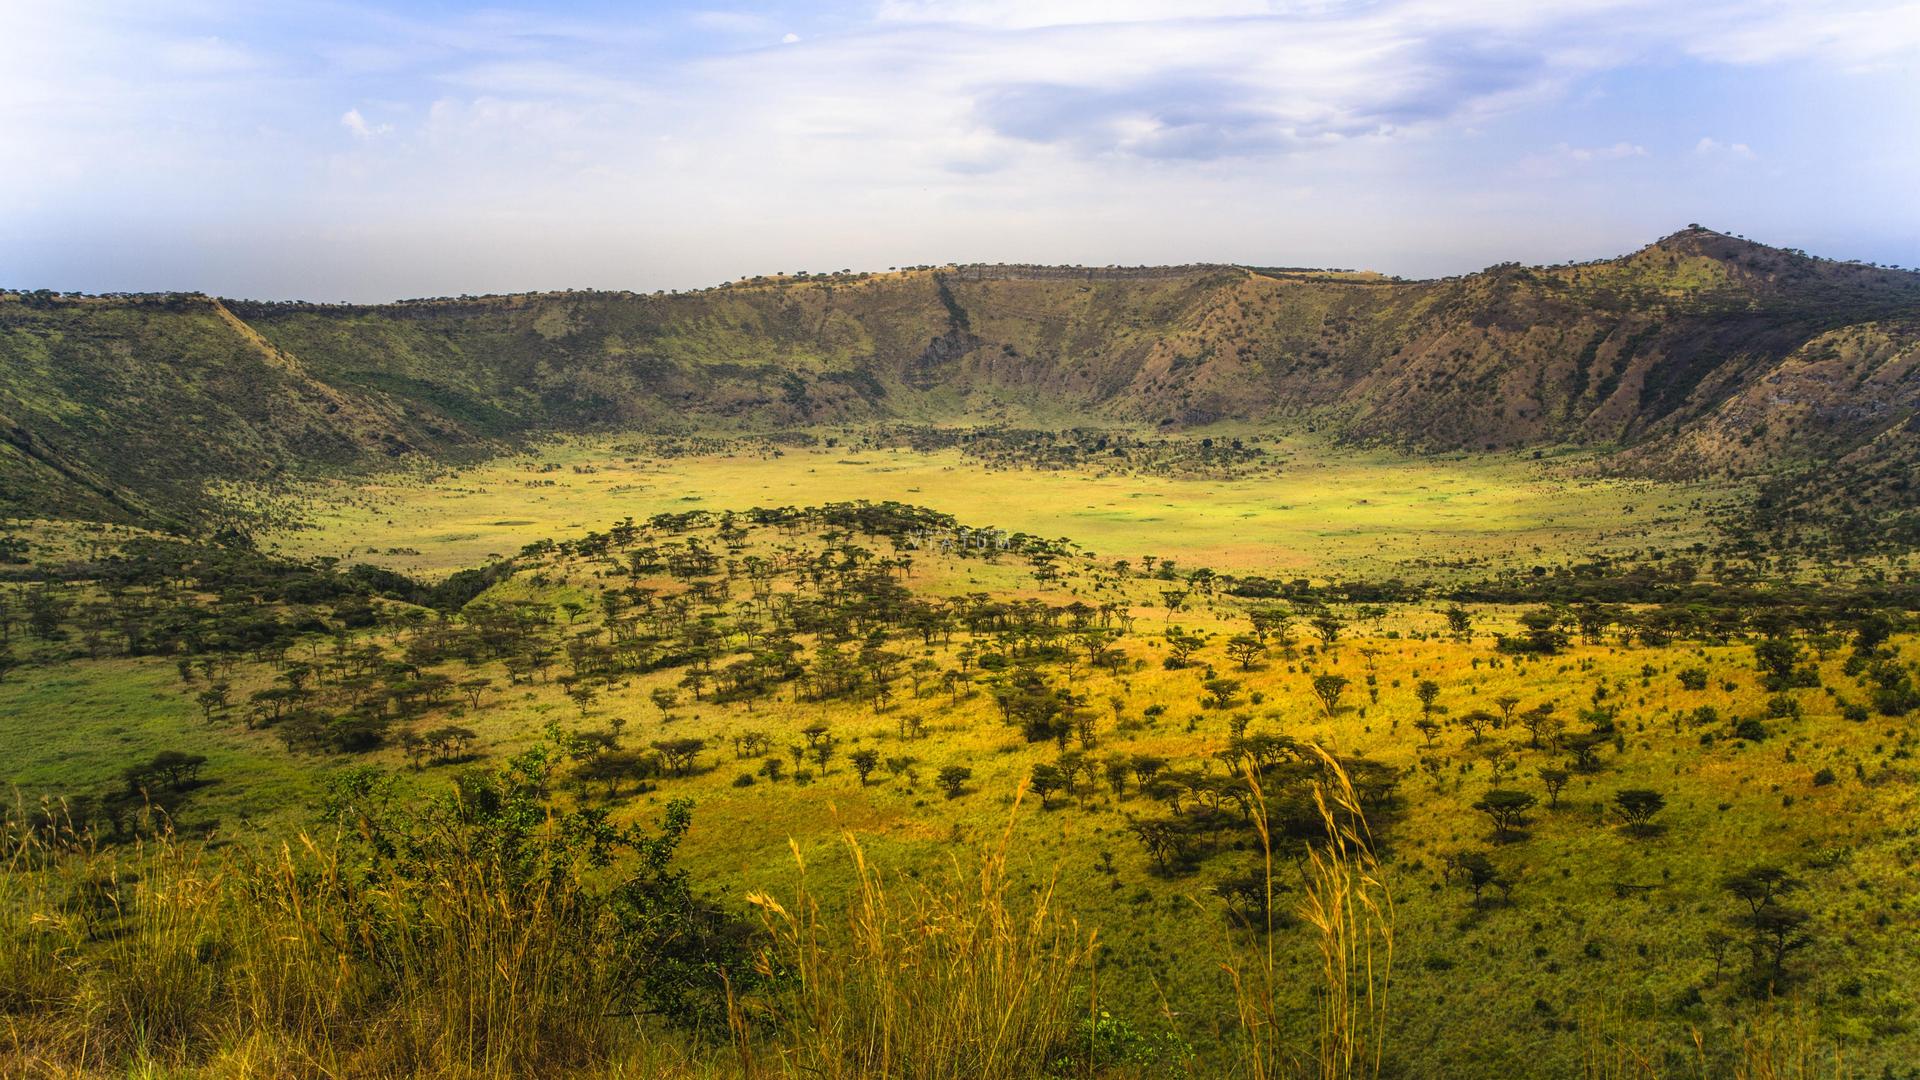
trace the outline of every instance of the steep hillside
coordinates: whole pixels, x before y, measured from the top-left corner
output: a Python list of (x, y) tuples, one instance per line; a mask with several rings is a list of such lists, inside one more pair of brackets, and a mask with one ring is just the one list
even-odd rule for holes
[[(1477, 449), (1560, 442), (1632, 448), (1622, 463), (1650, 472), (1763, 474), (1809, 462), (1845, 459), (1864, 470), (1911, 459), (1920, 274), (1815, 259), (1693, 227), (1619, 259), (1546, 269), (1504, 265), (1461, 278), (1406, 283), (1360, 274), (1211, 266), (1093, 270), (992, 265), (748, 282), (688, 294), (562, 293), (357, 306), (223, 302), (197, 296), (97, 300), (36, 295), (0, 299), (0, 422), (6, 429), (6, 505), (16, 511), (138, 518), (195, 513), (203, 478), (263, 476), (283, 467), (348, 466), (406, 453), (465, 454), (530, 433), (614, 425), (673, 431), (720, 425), (760, 428), (876, 418), (945, 422), (1142, 423), (1167, 427), (1310, 416), (1357, 438), (1436, 448)], [(1893, 476), (1873, 489), (1875, 498), (1910, 506), (1913, 495)]]
[(415, 419), (393, 403), (344, 390), (313, 376), (209, 297), (180, 297), (51, 301), (32, 297), (0, 302), (0, 469), (8, 508), (16, 512), (167, 522), (198, 507), (208, 478), (268, 476), (282, 468), (352, 463), (457, 441), (433, 416)]

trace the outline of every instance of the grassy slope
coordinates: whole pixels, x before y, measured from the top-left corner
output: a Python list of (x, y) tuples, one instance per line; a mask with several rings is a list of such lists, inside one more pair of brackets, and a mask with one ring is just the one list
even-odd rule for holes
[(341, 394), (274, 351), (232, 319), (216, 301), (185, 297), (144, 302), (84, 301), (45, 307), (0, 300), (0, 422), (8, 431), (8, 477), (21, 476), (24, 485), (7, 484), (3, 505), (9, 512), (160, 521), (201, 506), (202, 485), (214, 477), (265, 478), (284, 468), (346, 464), (418, 443), (431, 446), (431, 435), (393, 410)]
[[(1730, 909), (1716, 882), (1729, 869), (1777, 861), (1812, 881), (1819, 939), (1806, 995), (1825, 1034), (1856, 1041), (1851, 1061), (1869, 1071), (1916, 1055), (1910, 987), (1919, 965), (1911, 876), (1911, 731), (1884, 719), (1851, 725), (1823, 691), (1796, 691), (1806, 713), (1766, 743), (1700, 745), (1698, 729), (1672, 719), (1702, 703), (1745, 716), (1764, 703), (1745, 646), (1638, 648), (1584, 644), (1551, 661), (1493, 667), (1488, 632), (1512, 628), (1512, 610), (1476, 608), (1477, 640), (1415, 639), (1443, 628), (1435, 611), (1405, 608), (1355, 628), (1337, 652), (1271, 662), (1241, 679), (1265, 696), (1253, 725), (1412, 768), (1422, 755), (1412, 684), (1432, 677), (1456, 714), (1511, 691), (1528, 705), (1552, 697), (1569, 714), (1603, 684), (1622, 713), (1629, 748), (1596, 777), (1575, 779), (1558, 811), (1536, 813), (1531, 839), (1493, 853), (1518, 882), (1513, 905), (1476, 912), (1438, 873), (1443, 854), (1485, 844), (1486, 824), (1469, 806), (1485, 788), (1485, 750), (1455, 728), (1440, 737), (1441, 779), (1415, 773), (1402, 782), (1408, 807), (1392, 835), (1401, 930), (1391, 1053), (1411, 1074), (1568, 1075), (1603, 1032), (1636, 1029), (1669, 1048), (1721, 1015), (1685, 1003), (1695, 987), (1717, 1008), (1730, 997), (1703, 944)], [(939, 866), (956, 838), (983, 838), (1004, 823), (1010, 790), (1052, 747), (1029, 747), (1006, 729), (983, 694), (953, 705), (939, 692), (901, 705), (930, 715), (928, 738), (902, 740), (893, 716), (850, 703), (690, 704), (663, 726), (647, 692), (678, 677), (664, 673), (630, 679), (581, 714), (552, 682), (516, 688), (459, 720), (477, 729), (490, 756), (528, 744), (549, 721), (592, 726), (624, 716), (630, 740), (699, 733), (713, 741), (708, 771), (617, 802), (621, 816), (650, 817), (663, 799), (687, 793), (700, 804), (687, 855), (700, 875), (738, 893), (787, 883), (790, 837), (814, 865), (815, 888), (827, 896), (850, 881), (837, 837), (851, 829), (893, 874)], [(1224, 859), (1192, 878), (1158, 879), (1124, 825), (1153, 804), (1101, 794), (1019, 814), (1015, 849), (1026, 880), (1058, 874), (1064, 897), (1102, 930), (1109, 966), (1101, 984), (1114, 1007), (1146, 1024), (1170, 1023), (1218, 1066), (1218, 1040), (1230, 1021), (1228, 990), (1216, 966), (1229, 942), (1207, 887), (1231, 867)], [(559, 478), (562, 488), (510, 490), (512, 473), (381, 493), (380, 505), (352, 507), (295, 543), (325, 548), (417, 542), (425, 554), (380, 561), (446, 568), (525, 535), (564, 535), (658, 506), (661, 495), (698, 490), (705, 505), (770, 501), (748, 495), (783, 476), (819, 500), (843, 489), (879, 497), (965, 474), (957, 461), (829, 467), (831, 458), (793, 455), (774, 461), (635, 462), (624, 472), (517, 474)], [(295, 813), (336, 759), (292, 757), (268, 740), (202, 724), (165, 660), (76, 662), (0, 684), (0, 742), (29, 749), (8, 779), (40, 789), (108, 780), (119, 762), (165, 746), (209, 753), (214, 781), (191, 812), (227, 820)], [(1202, 671), (1162, 672), (1151, 634), (1166, 621), (1153, 582), (1130, 587), (1142, 631), (1124, 645), (1144, 669), (1086, 686), (1094, 702), (1118, 694), (1130, 719), (1161, 703), (1167, 715), (1129, 731), (1102, 724), (1100, 753), (1145, 752), (1198, 761), (1226, 742), (1225, 717), (1196, 708)], [(736, 785), (726, 737), (751, 727), (771, 731), (776, 754), (819, 718), (848, 740), (830, 773), (812, 785)], [(1116, 521), (1102, 555), (1143, 547), (1205, 549), (1222, 525), (1206, 518), (1212, 486), (1198, 481), (1158, 522)], [(1089, 483), (1072, 477), (999, 473), (953, 506), (997, 505), (999, 524), (1025, 513), (1057, 523), (1060, 492)], [(934, 594), (1034, 592), (1022, 568), (921, 558), (911, 585)], [(1635, 839), (1611, 823), (1603, 809), (1612, 791), (1640, 785), (1668, 794), (1663, 836)], [(496, 587), (499, 597), (589, 598), (599, 585), (590, 567), (560, 564)], [(1380, 700), (1326, 719), (1309, 693), (1311, 674), (1330, 669), (1365, 684), (1368, 648)], [(1376, 462), (1339, 471), (1331, 490), (1401, 491), (1401, 469), (1447, 481), (1442, 465)], [(859, 785), (845, 756), (860, 746), (917, 758), (918, 783), (884, 772)], [(1228, 602), (1177, 616), (1186, 628), (1226, 634), (1246, 625)], [(950, 802), (928, 780), (948, 761), (974, 767), (973, 793)], [(1494, 737), (1520, 756), (1514, 785), (1537, 791), (1533, 770), (1549, 761), (1510, 730)], [(1392, 536), (1401, 553), (1458, 551), (1459, 538)], [(1349, 567), (1341, 547), (1305, 545), (1321, 574)], [(1501, 464), (1466, 464), (1475, 488), (1514, 480)], [(1672, 673), (1695, 665), (1713, 673), (1708, 691), (1683, 691)], [(1311, 963), (1301, 935), (1282, 932), (1283, 964)], [(1109, 599), (1080, 578), (1041, 597)], [(1861, 697), (1832, 654), (1821, 666), (1828, 685)], [(270, 679), (265, 667), (241, 665), (235, 698)], [(529, 521), (481, 538), (461, 538), (485, 521)], [(581, 446), (556, 456), (560, 463), (607, 462)], [(1656, 886), (1647, 896), (1615, 897), (1618, 882)], [(1417, 504), (1396, 504), (1394, 521), (1419, 521)], [(1816, 788), (1811, 776), (1825, 766), (1841, 781)], [(1101, 852), (1113, 854), (1115, 876), (1095, 869)], [(1228, 670), (1216, 644), (1201, 657)], [(654, 494), (615, 491), (644, 481)], [(1257, 561), (1257, 542), (1232, 548)], [(1568, 512), (1564, 490), (1548, 504)], [(1911, 661), (1920, 643), (1899, 641)]]
[[(1444, 781), (1404, 780), (1408, 811), (1392, 835), (1400, 934), (1391, 1055), (1418, 1076), (1446, 1072), (1567, 1075), (1598, 1032), (1558, 1029), (1563, 1018), (1594, 1028), (1647, 1024), (1666, 1046), (1684, 1045), (1686, 1027), (1712, 1015), (1683, 1003), (1691, 987), (1725, 1000), (1702, 942), (1728, 912), (1716, 880), (1731, 868), (1776, 861), (1813, 881), (1821, 947), (1811, 987), (1824, 1032), (1860, 1042), (1851, 1059), (1869, 1069), (1916, 1053), (1907, 987), (1919, 966), (1904, 822), (1917, 811), (1910, 783), (1864, 785), (1851, 776), (1855, 762), (1877, 775), (1902, 741), (1881, 722), (1844, 724), (1818, 692), (1801, 695), (1809, 714), (1766, 745), (1700, 748), (1694, 728), (1671, 729), (1669, 715), (1705, 702), (1748, 713), (1761, 703), (1746, 648), (1636, 650), (1581, 646), (1553, 662), (1489, 670), (1487, 644), (1394, 640), (1364, 630), (1330, 658), (1306, 657), (1306, 667), (1364, 678), (1361, 648), (1374, 648), (1381, 702), (1327, 721), (1309, 695), (1306, 671), (1280, 660), (1241, 678), (1268, 697), (1254, 725), (1412, 768), (1419, 754), (1410, 686), (1418, 678), (1438, 678), (1457, 710), (1511, 691), (1530, 703), (1552, 696), (1573, 707), (1593, 685), (1608, 684), (1627, 704), (1630, 750), (1597, 777), (1576, 779), (1559, 810), (1537, 812), (1531, 840), (1494, 852), (1518, 883), (1513, 906), (1477, 912), (1438, 875), (1442, 854), (1485, 844), (1486, 823), (1467, 806), (1485, 787), (1480, 751), (1455, 731), (1441, 737)], [(927, 739), (900, 740), (892, 718), (857, 705), (764, 704), (752, 711), (694, 704), (663, 726), (646, 693), (674, 675), (635, 679), (593, 705), (587, 724), (625, 715), (631, 739), (700, 734), (720, 745), (706, 773), (664, 784), (660, 794), (616, 800), (622, 816), (650, 817), (667, 796), (691, 795), (700, 807), (686, 853), (692, 869), (733, 893), (787, 885), (790, 839), (810, 861), (816, 890), (829, 897), (850, 883), (838, 838), (848, 830), (894, 875), (933, 870), (955, 842), (988, 837), (1006, 820), (1008, 792), (1051, 747), (1031, 748), (1006, 730), (982, 695), (951, 708), (940, 694), (902, 706), (931, 713)], [(1128, 813), (1153, 813), (1151, 802), (1099, 795), (1021, 811), (1016, 836), (1018, 878), (1036, 882), (1058, 874), (1063, 900), (1100, 929), (1110, 967), (1102, 984), (1111, 1006), (1152, 1026), (1163, 1007), (1210, 1068), (1231, 1025), (1230, 993), (1215, 965), (1230, 945), (1207, 885), (1234, 864), (1222, 859), (1194, 878), (1158, 879), (1125, 828)], [(35, 767), (19, 779), (80, 781), (161, 745), (210, 753), (213, 786), (196, 799), (190, 820), (292, 814), (331, 761), (291, 758), (272, 744), (209, 731), (170, 685), (168, 664), (77, 663), (55, 680), (0, 687), (8, 745), (27, 747)], [(1158, 672), (1151, 647), (1129, 644), (1150, 666), (1119, 681), (1091, 680), (1094, 699), (1120, 693), (1130, 717), (1158, 702), (1169, 715), (1135, 732), (1102, 731), (1100, 751), (1201, 759), (1225, 742), (1224, 717), (1195, 709), (1200, 671)], [(780, 748), (821, 719), (848, 741), (828, 774), (804, 789), (789, 783), (738, 788), (724, 740), (749, 727), (769, 731)], [(465, 718), (494, 755), (528, 744), (548, 721), (583, 722), (556, 685), (542, 683)], [(1614, 789), (1649, 785), (1669, 794), (1662, 837), (1631, 838), (1603, 810)], [(863, 787), (844, 761), (861, 746), (917, 758), (918, 785), (885, 773)], [(925, 779), (948, 761), (974, 767), (973, 794), (947, 801)], [(997, 590), (1018, 584), (1010, 567), (944, 586), (931, 565), (916, 586)], [(1714, 690), (1681, 691), (1671, 672), (1698, 664), (1714, 672)], [(1226, 609), (1180, 616), (1189, 629), (1226, 632), (1236, 623)], [(1394, 614), (1380, 629), (1435, 631), (1438, 616), (1412, 610)], [(1283, 966), (1310, 965), (1309, 943), (1294, 931), (1279, 937)], [(1510, 626), (1510, 612), (1476, 609), (1483, 628)], [(1809, 778), (1824, 765), (1843, 775), (1840, 784), (1816, 789)], [(1546, 756), (1521, 750), (1521, 788)], [(1655, 885), (1649, 896), (1615, 897), (1617, 882)], [(1116, 859), (1113, 877), (1094, 866), (1103, 851)], [(1849, 686), (1828, 662), (1829, 684)], [(571, 595), (566, 581), (540, 595)], [(502, 595), (527, 595), (524, 581)]]

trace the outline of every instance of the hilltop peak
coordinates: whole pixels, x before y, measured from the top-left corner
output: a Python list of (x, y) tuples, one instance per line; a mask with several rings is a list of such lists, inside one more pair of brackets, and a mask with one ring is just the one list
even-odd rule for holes
[(1692, 224), (1612, 263), (1620, 268), (1693, 291), (1705, 287), (1728, 287), (1792, 297), (1800, 302), (1837, 311), (1854, 312), (1861, 303), (1910, 307), (1920, 291), (1920, 272), (1875, 264), (1818, 257), (1797, 248), (1774, 246)]
[(1788, 255), (1788, 251), (1741, 237), (1717, 231), (1698, 224), (1690, 224), (1685, 228), (1662, 237), (1643, 248), (1641, 252), (1661, 252), (1687, 257), (1706, 257), (1724, 261), (1737, 259), (1763, 253), (1773, 255)]

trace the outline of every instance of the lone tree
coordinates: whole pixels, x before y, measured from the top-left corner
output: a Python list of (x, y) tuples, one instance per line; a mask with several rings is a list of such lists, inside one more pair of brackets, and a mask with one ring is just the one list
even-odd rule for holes
[(1446, 609), (1444, 613), (1450, 632), (1456, 636), (1467, 636), (1472, 622), (1470, 613), (1456, 605)]
[(587, 716), (591, 707), (598, 697), (598, 692), (592, 687), (583, 683), (574, 686), (566, 691), (567, 695), (579, 708), (582, 719)]
[(1051, 764), (1042, 763), (1034, 765), (1029, 782), (1030, 788), (1041, 798), (1043, 809), (1050, 808), (1050, 795), (1066, 786), (1066, 778), (1059, 768)]
[(1337, 712), (1340, 699), (1350, 680), (1343, 676), (1332, 674), (1324, 674), (1314, 678), (1312, 685), (1314, 692), (1321, 702), (1326, 713), (1330, 718)]
[(1559, 795), (1570, 779), (1570, 774), (1563, 769), (1549, 767), (1540, 770), (1539, 775), (1549, 795), (1549, 809), (1557, 808)]
[(1437, 721), (1427, 718), (1423, 718), (1414, 722), (1413, 726), (1425, 737), (1427, 749), (1431, 749), (1435, 738), (1442, 729), (1442, 725)]
[(936, 776), (936, 780), (949, 799), (957, 798), (964, 792), (964, 786), (973, 774), (970, 768), (955, 764), (950, 764), (940, 769)]
[(1538, 801), (1531, 793), (1509, 788), (1491, 790), (1479, 801), (1473, 804), (1473, 808), (1487, 815), (1495, 828), (1495, 839), (1503, 841), (1510, 840), (1520, 835), (1519, 829), (1526, 823), (1526, 814)]
[(217, 715), (226, 711), (229, 706), (229, 696), (230, 687), (227, 682), (219, 681), (196, 694), (196, 701), (202, 709), (204, 719), (210, 724)]
[(1169, 875), (1185, 856), (1184, 835), (1179, 825), (1171, 821), (1154, 819), (1132, 820), (1128, 826), (1148, 851), (1160, 873)]
[(871, 749), (861, 749), (849, 755), (849, 759), (858, 775), (861, 785), (865, 786), (871, 773), (879, 766), (879, 756), (877, 752)]
[(662, 723), (671, 719), (671, 712), (678, 704), (680, 699), (677, 690), (669, 687), (656, 687), (650, 693), (651, 702), (660, 710)]
[(1501, 715), (1500, 726), (1503, 728), (1513, 722), (1514, 710), (1521, 701), (1518, 697), (1510, 695), (1503, 695), (1495, 698), (1494, 702)]
[(1265, 654), (1265, 646), (1258, 638), (1248, 634), (1243, 634), (1232, 637), (1226, 645), (1226, 654), (1239, 663), (1243, 671), (1250, 671), (1254, 663)]
[(614, 749), (597, 754), (583, 762), (576, 768), (575, 776), (586, 782), (603, 782), (606, 786), (605, 792), (608, 798), (618, 797), (621, 781), (639, 777), (647, 767), (647, 757), (642, 751)]
[(1192, 654), (1198, 650), (1204, 642), (1196, 635), (1187, 635), (1175, 626), (1164, 635), (1173, 655), (1162, 663), (1170, 669), (1184, 668), (1193, 665)]
[(1450, 879), (1458, 876), (1473, 891), (1473, 901), (1476, 906), (1482, 904), (1484, 890), (1490, 887), (1500, 889), (1503, 899), (1510, 898), (1511, 883), (1495, 866), (1484, 852), (1472, 851), (1446, 856), (1446, 876)]
[(476, 710), (480, 707), (481, 696), (493, 687), (492, 681), (484, 676), (461, 681), (457, 686), (468, 699), (471, 707)]
[(659, 753), (675, 776), (684, 776), (692, 769), (700, 752), (705, 749), (705, 740), (697, 737), (685, 737), (672, 739), (653, 741), (650, 746)]
[(1637, 834), (1646, 835), (1656, 830), (1651, 821), (1652, 817), (1666, 807), (1666, 799), (1661, 793), (1648, 789), (1622, 789), (1614, 795), (1615, 806), (1627, 823), (1629, 830)]
[(1421, 705), (1423, 717), (1430, 717), (1441, 690), (1440, 684), (1432, 680), (1422, 680), (1416, 684), (1415, 694)]
[(1598, 755), (1599, 747), (1611, 741), (1609, 736), (1600, 732), (1581, 732), (1563, 739), (1563, 746), (1572, 756), (1575, 770), (1585, 773), (1598, 772), (1602, 765)]
[(137, 792), (157, 781), (164, 782), (167, 787), (178, 790), (196, 781), (207, 760), (204, 755), (169, 750), (158, 752), (149, 762), (129, 767), (122, 772), (130, 792)]
[(1189, 590), (1177, 588), (1166, 588), (1161, 591), (1162, 604), (1167, 613), (1166, 617), (1169, 621), (1172, 615), (1184, 607), (1189, 594)]
[(461, 725), (443, 725), (424, 732), (420, 738), (431, 750), (436, 758), (443, 761), (452, 761), (464, 756), (478, 736), (476, 732)]
[(1472, 732), (1470, 741), (1476, 744), (1485, 741), (1487, 729), (1497, 723), (1498, 719), (1494, 714), (1483, 709), (1474, 709), (1460, 716), (1460, 722)]
[(1536, 749), (1540, 748), (1543, 736), (1552, 737), (1557, 734), (1559, 722), (1553, 715), (1556, 707), (1554, 702), (1546, 702), (1532, 708), (1521, 714), (1520, 720), (1529, 732), (1529, 746)]
[(1235, 696), (1242, 686), (1239, 680), (1228, 678), (1215, 678), (1204, 681), (1203, 688), (1206, 692), (1205, 705), (1216, 710), (1224, 710), (1232, 707), (1235, 701)]
[(1762, 866), (1723, 879), (1723, 888), (1746, 905), (1746, 910), (1735, 915), (1730, 921), (1747, 934), (1754, 959), (1755, 991), (1769, 993), (1786, 977), (1785, 960), (1790, 953), (1812, 944), (1804, 928), (1812, 919), (1807, 911), (1781, 903), (1784, 895), (1801, 887), (1802, 883), (1778, 867)]

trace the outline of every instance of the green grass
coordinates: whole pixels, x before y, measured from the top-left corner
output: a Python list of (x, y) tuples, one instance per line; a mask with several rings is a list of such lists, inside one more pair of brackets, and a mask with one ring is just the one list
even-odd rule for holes
[[(1710, 703), (1728, 717), (1759, 714), (1767, 703), (1745, 643), (1643, 647), (1576, 643), (1562, 656), (1522, 663), (1495, 654), (1490, 634), (1515, 629), (1516, 608), (1474, 607), (1475, 638), (1454, 641), (1434, 605), (1396, 606), (1378, 620), (1356, 621), (1336, 650), (1307, 647), (1242, 674), (1220, 651), (1223, 640), (1247, 626), (1242, 603), (1219, 598), (1167, 619), (1154, 580), (1099, 590), (1084, 564), (1057, 586), (1038, 586), (1017, 561), (957, 561), (922, 551), (906, 584), (921, 594), (1033, 595), (1055, 604), (1125, 598), (1139, 619), (1124, 647), (1135, 669), (1086, 677), (1084, 693), (1104, 715), (1096, 753), (1150, 753), (1197, 764), (1227, 743), (1227, 715), (1197, 706), (1206, 669), (1162, 670), (1159, 631), (1170, 622), (1220, 636), (1198, 656), (1265, 697), (1239, 706), (1253, 726), (1404, 769), (1401, 815), (1383, 834), (1398, 926), (1387, 1056), (1409, 1075), (1576, 1076), (1598, 1040), (1628, 1029), (1656, 1052), (1690, 1052), (1694, 1028), (1708, 1031), (1724, 1064), (1726, 1023), (1749, 1012), (1705, 946), (1733, 909), (1718, 882), (1728, 871), (1774, 862), (1809, 880), (1818, 947), (1802, 961), (1817, 1040), (1844, 1043), (1862, 1075), (1920, 1058), (1912, 826), (1918, 815), (1910, 720), (1843, 721), (1837, 701), (1865, 696), (1835, 648), (1819, 661), (1825, 689), (1793, 691), (1804, 712), (1764, 743), (1714, 742), (1676, 716)], [(1296, 440), (1272, 474), (1230, 481), (985, 470), (956, 454), (840, 448), (762, 456), (644, 459), (609, 439), (577, 440), (439, 478), (327, 485), (299, 495), (315, 527), (265, 538), (288, 553), (344, 556), (432, 575), (655, 511), (895, 498), (949, 511), (962, 520), (1073, 538), (1105, 560), (1149, 553), (1227, 570), (1321, 577), (1415, 572), (1468, 558), (1495, 567), (1689, 543), (1707, 534), (1690, 501), (1725, 496), (1709, 489), (1581, 481), (1514, 457), (1411, 459)], [(1236, 1060), (1237, 998), (1222, 963), (1258, 943), (1228, 928), (1211, 884), (1245, 860), (1219, 858), (1193, 876), (1162, 878), (1126, 826), (1157, 806), (1103, 791), (1012, 811), (1015, 790), (1053, 746), (1025, 744), (982, 693), (953, 703), (938, 689), (879, 714), (863, 703), (798, 701), (785, 692), (750, 706), (687, 702), (664, 724), (648, 691), (678, 682), (672, 671), (617, 680), (583, 715), (553, 681), (501, 689), (477, 713), (457, 704), (424, 721), (470, 725), (490, 759), (534, 743), (552, 722), (570, 730), (624, 718), (629, 742), (689, 734), (709, 739), (705, 771), (608, 804), (618, 820), (652, 820), (670, 797), (696, 801), (685, 865), (734, 900), (786, 887), (792, 850), (809, 863), (808, 889), (831, 904), (862, 887), (845, 836), (895, 879), (931, 875), (1012, 822), (1005, 873), (1011, 889), (1050, 888), (1054, 904), (1100, 929), (1100, 1000), (1135, 1024), (1191, 1043), (1202, 1076), (1227, 1071)], [(22, 671), (0, 686), (0, 739), (11, 755), (5, 779), (35, 795), (110, 782), (120, 766), (164, 748), (207, 753), (210, 785), (190, 801), (191, 820), (298, 819), (336, 758), (291, 755), (270, 737), (204, 723), (167, 660), (78, 660)], [(1455, 717), (1510, 692), (1528, 706), (1552, 698), (1569, 720), (1602, 687), (1619, 714), (1626, 751), (1604, 750), (1605, 770), (1573, 779), (1556, 810), (1538, 809), (1525, 842), (1495, 846), (1472, 803), (1487, 790), (1487, 748), (1451, 726), (1429, 752), (1416, 730), (1415, 683), (1433, 678)], [(821, 720), (843, 741), (829, 772), (810, 785), (733, 782), (760, 762), (733, 760), (728, 737), (750, 728), (770, 732), (775, 755)], [(1275, 1014), (1293, 1046), (1313, 1033), (1315, 939), (1286, 928), (1275, 934)], [(585, 560), (558, 559), (497, 585), (493, 597), (587, 601), (624, 580)], [(1441, 871), (1445, 855), (1483, 847), (1514, 880), (1512, 904), (1477, 908)], [(1613, 792), (1650, 787), (1668, 796), (1659, 836), (1630, 836), (1606, 810)], [(1520, 762), (1508, 785), (1539, 792), (1535, 770), (1556, 760), (1509, 729), (1492, 737)], [(917, 780), (884, 769), (861, 785), (847, 760), (859, 748), (914, 758)], [(1310, 693), (1312, 675), (1331, 670), (1353, 679), (1347, 710), (1329, 718)], [(948, 800), (931, 779), (948, 762), (974, 768), (967, 795)], [(242, 663), (234, 675), (236, 700), (272, 678), (265, 665)], [(1276, 856), (1287, 907), (1300, 895), (1294, 852)], [(908, 708), (928, 716), (926, 738), (903, 739), (895, 721)], [(1707, 691), (1683, 690), (1674, 673), (1695, 665), (1711, 673)], [(424, 790), (446, 783), (450, 768), (405, 773)], [(1123, 699), (1124, 729), (1105, 712), (1109, 695)], [(1920, 654), (1911, 634), (1895, 638), (1909, 664)], [(403, 769), (397, 751), (373, 759)]]
[(6, 767), (0, 771), (0, 783), (29, 798), (90, 791), (115, 782), (121, 769), (166, 749), (206, 755), (208, 783), (193, 794), (194, 819), (239, 822), (296, 815), (318, 790), (315, 765), (287, 755), (269, 734), (238, 731), (233, 723), (208, 724), (169, 663), (153, 660), (104, 659), (73, 661), (0, 682), (0, 745), (6, 746)]
[(1714, 538), (1700, 505), (1722, 508), (1738, 498), (1739, 488), (1576, 477), (1565, 459), (1543, 464), (1518, 455), (1412, 457), (1381, 450), (1346, 448), (1305, 437), (1272, 440), (1273, 466), (1247, 478), (1221, 480), (1122, 475), (1090, 471), (987, 470), (957, 452), (838, 447), (788, 450), (782, 455), (722, 454), (654, 460), (620, 448), (633, 440), (611, 437), (568, 439), (537, 452), (439, 475), (431, 483), (400, 477), (358, 482), (340, 480), (296, 495), (316, 529), (275, 536), (279, 548), (300, 555), (328, 554), (430, 575), (514, 552), (527, 542), (663, 512), (891, 499), (933, 507), (968, 522), (1074, 541), (1105, 558), (1173, 557), (1183, 566), (1286, 576), (1425, 576), (1458, 572), (1447, 563), (1497, 567), (1684, 546)]

